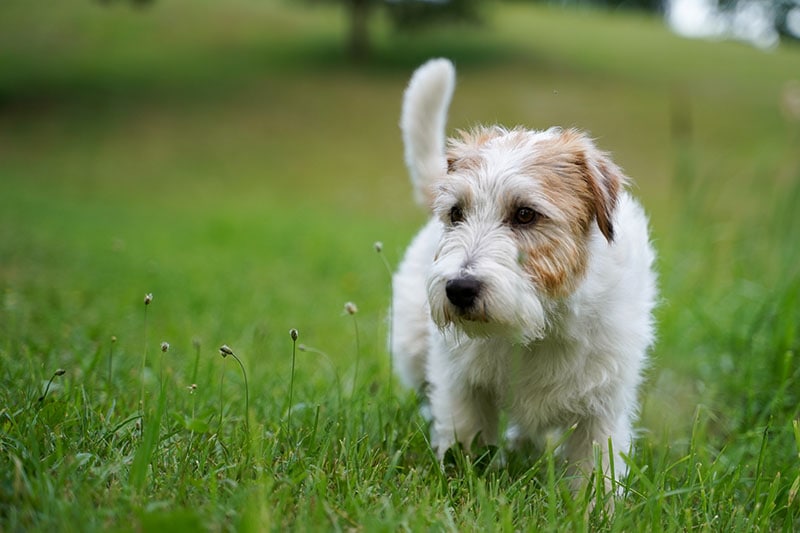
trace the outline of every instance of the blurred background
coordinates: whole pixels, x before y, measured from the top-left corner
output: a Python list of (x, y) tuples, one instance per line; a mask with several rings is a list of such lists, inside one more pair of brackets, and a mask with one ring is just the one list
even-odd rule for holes
[[(800, 167), (800, 6), (796, 0), (617, 0), (546, 2), (459, 0), (4, 0), (0, 6), (0, 284), (4, 300), (0, 324), (6, 361), (46, 375), (58, 366), (89, 375), (93, 359), (112, 334), (120, 338), (120, 353), (140, 350), (139, 301), (147, 291), (155, 295), (152, 339), (168, 339), (176, 351), (191, 352), (192, 338), (212, 347), (227, 343), (244, 352), (257, 385), (286, 364), (286, 331), (297, 326), (302, 341), (325, 349), (343, 370), (353, 363), (352, 332), (340, 309), (345, 300), (358, 303), (362, 352), (374, 375), (387, 372), (384, 323), (389, 302), (389, 275), (372, 247), (379, 240), (391, 268), (426, 217), (412, 202), (397, 125), (403, 89), (413, 68), (431, 56), (449, 56), (457, 65), (459, 81), (449, 122), (452, 129), (489, 121), (530, 127), (575, 126), (589, 131), (634, 180), (634, 189), (651, 216), (664, 300), (659, 310), (660, 336), (645, 405), (645, 425), (689, 424), (698, 398), (722, 403), (752, 385), (760, 370), (737, 379), (740, 361), (751, 358), (760, 331), (773, 332), (773, 310), (763, 306), (798, 274), (796, 205)], [(302, 379), (327, 383), (330, 377), (310, 369)], [(749, 310), (757, 314), (758, 326), (739, 328)]]

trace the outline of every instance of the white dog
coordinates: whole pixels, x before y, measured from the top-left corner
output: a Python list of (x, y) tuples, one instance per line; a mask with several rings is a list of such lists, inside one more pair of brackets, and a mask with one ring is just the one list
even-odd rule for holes
[[(637, 413), (637, 395), (647, 351), (654, 338), (652, 311), (657, 292), (646, 218), (641, 207), (623, 188), (627, 180), (618, 167), (579, 131), (554, 128), (544, 131), (483, 126), (445, 141), (446, 117), (455, 82), (454, 68), (447, 59), (431, 60), (415, 72), (405, 93), (401, 122), (407, 163), (417, 200), (431, 210), (432, 218), (411, 243), (393, 279), (392, 351), (399, 376), (406, 385), (427, 393), (432, 417), (431, 443), (440, 458), (455, 444), (497, 445), (499, 410), (506, 410), (511, 424), (506, 433), (512, 447), (527, 439), (540, 446), (547, 432), (569, 429), (561, 450), (571, 464), (586, 474), (594, 468), (593, 443), (598, 443), (603, 453), (603, 471), (609, 475), (609, 438), (616, 453), (628, 453), (632, 442), (632, 422)], [(617, 477), (626, 471), (625, 462), (618, 456), (612, 461)]]

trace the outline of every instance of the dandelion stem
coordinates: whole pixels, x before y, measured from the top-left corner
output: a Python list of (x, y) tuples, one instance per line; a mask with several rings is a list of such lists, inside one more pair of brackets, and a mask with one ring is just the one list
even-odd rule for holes
[(296, 355), (296, 345), (299, 334), (297, 329), (290, 329), (290, 336), (292, 340), (292, 357), (288, 403), (287, 424), (287, 436), (291, 435), (291, 422), (293, 402), (293, 391), (295, 371)]
[(159, 362), (159, 378), (160, 390), (162, 390), (163, 392), (164, 386), (164, 358), (163, 353), (162, 355)]
[(199, 363), (200, 356), (201, 344), (199, 339), (193, 339), (193, 345), (195, 349), (195, 358), (193, 370), (192, 375), (192, 383), (197, 383), (197, 375)]
[(50, 378), (47, 384), (44, 393), (37, 399), (40, 403), (44, 401), (48, 393), (52, 383), (54, 381), (55, 377), (63, 375), (67, 372), (63, 369), (57, 369), (54, 373)]
[[(192, 396), (192, 420), (194, 420), (196, 415), (196, 396), (194, 393), (198, 387), (194, 383), (189, 387), (190, 393)], [(194, 433), (194, 431), (192, 428), (192, 433)]]
[(192, 397), (192, 410), (190, 434), (189, 441), (186, 448), (186, 452), (184, 456), (183, 464), (180, 471), (184, 473), (189, 464), (188, 459), (193, 446), (194, 434), (194, 425), (196, 417), (196, 393), (197, 386), (193, 383), (189, 388), (189, 393)]
[(355, 369), (353, 379), (352, 392), (351, 396), (355, 396), (357, 384), (360, 359), (360, 343), (358, 326), (356, 316), (355, 316), (358, 311), (357, 306), (352, 302), (345, 302), (344, 309), (345, 313), (351, 315), (353, 318), (353, 322), (355, 331), (356, 351), (356, 356)]
[(239, 365), (243, 375), (245, 386), (245, 398), (246, 402), (245, 413), (245, 431), (249, 440), (250, 433), (249, 430), (249, 391), (248, 386), (247, 375), (244, 366), (241, 361), (236, 355), (235, 353), (231, 353), (232, 357), (236, 360)]
[(356, 358), (354, 375), (353, 379), (353, 383), (352, 392), (351, 396), (355, 397), (360, 361), (360, 347), (359, 330), (357, 320), (354, 314), (353, 316), (353, 321), (355, 334), (356, 348)]
[[(167, 393), (165, 386), (164, 377), (164, 364), (165, 355), (169, 350), (170, 346), (168, 342), (162, 342), (161, 347), (161, 353), (159, 374), (160, 386), (160, 397), (166, 395)], [(169, 402), (162, 404), (165, 405), (165, 412), (169, 412)]]
[[(249, 438), (250, 434), (249, 429), (249, 391), (247, 377), (245, 369), (241, 361), (236, 355), (231, 348), (226, 345), (222, 345), (219, 350), (221, 356), (224, 358), (231, 356), (236, 360), (240, 367), (244, 378), (246, 399), (245, 416), (245, 428), (247, 444), (248, 463), (249, 461)], [(220, 395), (220, 429), (222, 422), (222, 380), (221, 378)], [(224, 370), (223, 372), (223, 378), (224, 376)]]
[(144, 317), (143, 330), (144, 344), (142, 361), (141, 380), (141, 388), (139, 405), (141, 417), (141, 430), (143, 434), (144, 423), (145, 403), (145, 378), (147, 355), (147, 323), (148, 309), (149, 305), (152, 300), (152, 294), (148, 293), (144, 299), (145, 308), (144, 309)]
[(221, 374), (220, 385), (220, 405), (218, 431), (218, 435), (221, 434), (222, 429), (223, 413), (223, 389), (225, 372), (224, 367)]
[(340, 406), (341, 404), (342, 392), (341, 379), (336, 365), (326, 353), (318, 349), (300, 343), (296, 348), (301, 352), (307, 352), (315, 354), (322, 358), (330, 368), (334, 376), (336, 382), (337, 402)]
[(111, 336), (111, 342), (109, 347), (108, 368), (108, 377), (107, 382), (108, 392), (110, 396), (112, 382), (112, 367), (114, 346), (117, 340), (116, 336)]
[(147, 349), (147, 307), (145, 307), (144, 318), (144, 345), (142, 361), (141, 380), (141, 389), (139, 407), (143, 415), (144, 409), (145, 387), (145, 373), (146, 369)]

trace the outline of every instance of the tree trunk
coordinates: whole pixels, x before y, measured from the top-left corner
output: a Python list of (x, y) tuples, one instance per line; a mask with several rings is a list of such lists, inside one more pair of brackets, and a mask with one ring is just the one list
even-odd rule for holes
[(349, 53), (351, 58), (357, 61), (364, 61), (368, 56), (370, 50), (368, 28), (369, 9), (370, 0), (350, 0), (350, 22)]

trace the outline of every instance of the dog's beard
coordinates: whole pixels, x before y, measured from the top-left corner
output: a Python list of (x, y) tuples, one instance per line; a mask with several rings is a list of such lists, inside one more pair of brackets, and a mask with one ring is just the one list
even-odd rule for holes
[(469, 338), (480, 338), (501, 337), (518, 344), (526, 344), (544, 338), (548, 327), (550, 310), (546, 299), (541, 298), (530, 282), (517, 273), (504, 272), (497, 275), (480, 277), (483, 287), (475, 303), (469, 309), (461, 309), (449, 302), (446, 292), (447, 277), (433, 275), (428, 281), (428, 298), (432, 320), (441, 331), (457, 336), (465, 336)]
[[(432, 320), (440, 330), (471, 338), (500, 337), (516, 343), (528, 344), (544, 337), (548, 328), (551, 303), (525, 270), (521, 259), (517, 241), (510, 237), (501, 225), (489, 224), (482, 225), (465, 223), (456, 230), (449, 231), (439, 243), (434, 261), (428, 273), (427, 284), (428, 301)], [(449, 280), (470, 279), (478, 283), (478, 288), (473, 300), (468, 298), (466, 307), (459, 306), (448, 298), (447, 287)]]

